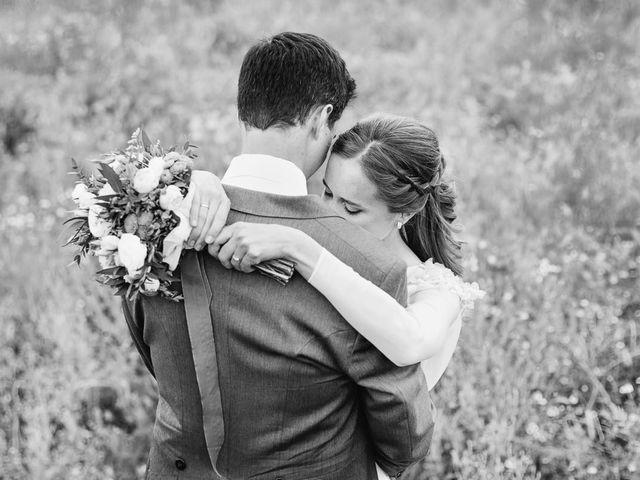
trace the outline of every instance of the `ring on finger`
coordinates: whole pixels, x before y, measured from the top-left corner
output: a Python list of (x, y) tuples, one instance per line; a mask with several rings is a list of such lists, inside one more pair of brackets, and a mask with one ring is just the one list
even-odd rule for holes
[(206, 208), (207, 208), (208, 210), (209, 206), (208, 204), (203, 204), (205, 203), (201, 204), (201, 207)]
[(234, 257), (233, 255), (232, 260), (236, 262), (240, 262), (241, 259), (239, 257), (235, 256)]

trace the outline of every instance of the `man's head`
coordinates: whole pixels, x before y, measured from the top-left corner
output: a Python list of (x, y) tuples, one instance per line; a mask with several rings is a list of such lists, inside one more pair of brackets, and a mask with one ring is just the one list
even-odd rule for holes
[(348, 103), (355, 95), (356, 85), (339, 53), (324, 40), (312, 34), (284, 32), (262, 41), (250, 48), (243, 60), (238, 83), (238, 114), (247, 131), (265, 131), (273, 129), (304, 129), (308, 136), (310, 163), (317, 162), (316, 169), (321, 164), (330, 142), (334, 124), (341, 116)]

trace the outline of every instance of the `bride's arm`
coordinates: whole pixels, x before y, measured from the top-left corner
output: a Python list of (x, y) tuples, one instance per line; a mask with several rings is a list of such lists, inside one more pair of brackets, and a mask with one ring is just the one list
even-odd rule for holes
[(427, 359), (438, 353), (444, 344), (449, 328), (459, 315), (461, 307), (458, 296), (448, 290), (441, 288), (424, 290), (413, 295), (406, 310), (392, 297), (372, 283), (363, 278), (352, 269), (324, 249), (312, 274), (308, 279), (309, 283), (324, 295), (350, 324), (393, 362), (399, 366), (410, 365)]
[(249, 272), (255, 264), (275, 258), (286, 258), (295, 262), (297, 271), (313, 286), (322, 293), (351, 325), (394, 363), (400, 366), (415, 364), (438, 353), (443, 344), (449, 327), (458, 316), (461, 307), (459, 297), (446, 289), (430, 289), (415, 294), (410, 300), (410, 305), (405, 309), (392, 297), (331, 254), (305, 233), (290, 227), (239, 222), (222, 229), (220, 236), (209, 246), (209, 252), (220, 260), (225, 267)]

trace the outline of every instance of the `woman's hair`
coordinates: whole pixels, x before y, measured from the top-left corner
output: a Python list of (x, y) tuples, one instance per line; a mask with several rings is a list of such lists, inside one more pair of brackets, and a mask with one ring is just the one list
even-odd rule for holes
[(379, 198), (386, 204), (392, 213), (414, 214), (405, 225), (402, 233), (406, 243), (422, 262), (429, 259), (442, 264), (458, 275), (463, 274), (460, 262), (461, 243), (455, 239), (452, 223), (457, 218), (454, 210), (456, 197), (453, 187), (443, 179), (446, 163), (440, 151), (437, 137), (433, 131), (417, 121), (407, 118), (383, 114), (376, 114), (359, 122), (347, 131), (339, 135), (332, 147), (332, 153), (347, 158), (359, 159), (366, 176), (376, 185)]

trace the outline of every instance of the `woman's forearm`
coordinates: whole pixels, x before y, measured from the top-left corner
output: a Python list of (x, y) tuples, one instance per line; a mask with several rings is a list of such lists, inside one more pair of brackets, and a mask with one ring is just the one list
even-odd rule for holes
[[(400, 366), (414, 364), (431, 357), (439, 352), (453, 317), (450, 309), (438, 309), (436, 296), (429, 302), (427, 298), (404, 309), (396, 300), (374, 284), (363, 278), (355, 271), (325, 250), (322, 254), (309, 281), (317, 290), (325, 296), (345, 319), (361, 334), (393, 362)], [(457, 303), (457, 299), (445, 296), (444, 301)]]
[(306, 281), (311, 276), (317, 264), (323, 250), (323, 247), (310, 236), (299, 230), (292, 229), (291, 234), (288, 239), (285, 249), (285, 256), (296, 264), (295, 268)]

